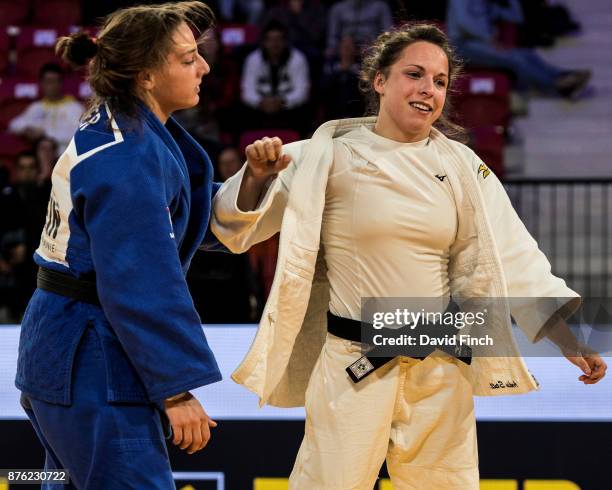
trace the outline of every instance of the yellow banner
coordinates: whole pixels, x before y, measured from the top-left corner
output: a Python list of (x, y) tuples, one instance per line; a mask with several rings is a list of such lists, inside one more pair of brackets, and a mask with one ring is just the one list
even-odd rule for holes
[[(581, 490), (577, 484), (567, 480), (525, 480), (521, 487), (518, 480), (498, 479), (484, 479), (480, 481), (480, 490)], [(288, 490), (288, 479), (284, 478), (255, 478), (253, 490)], [(378, 486), (378, 490), (394, 490), (390, 479), (380, 479)], [(0, 490), (4, 489), (0, 485)]]

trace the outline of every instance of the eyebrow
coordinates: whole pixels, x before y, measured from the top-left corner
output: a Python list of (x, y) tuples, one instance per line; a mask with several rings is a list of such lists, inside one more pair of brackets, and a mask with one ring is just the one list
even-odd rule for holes
[[(414, 64), (409, 64), (405, 67), (411, 66), (415, 67), (423, 71), (426, 71), (424, 67), (420, 65)], [(443, 76), (448, 78), (448, 74), (444, 72), (442, 72), (435, 76)]]
[(188, 54), (191, 54), (197, 51), (197, 48), (195, 47), (193, 48), (192, 48), (179, 54), (180, 56), (184, 56)]

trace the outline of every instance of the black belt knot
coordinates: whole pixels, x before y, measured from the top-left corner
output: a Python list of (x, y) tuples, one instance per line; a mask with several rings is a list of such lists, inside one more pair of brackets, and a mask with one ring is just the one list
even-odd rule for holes
[[(380, 367), (386, 364), (396, 357), (380, 356), (382, 349), (381, 347), (373, 347), (360, 358), (345, 369), (352, 381), (356, 383), (363, 379)], [(361, 335), (361, 322), (356, 320), (339, 317), (327, 311), (327, 328), (329, 333), (343, 339), (358, 342), (362, 342)], [(442, 348), (442, 350), (457, 358), (468, 365), (471, 364), (471, 355), (466, 357), (456, 357), (450, 350)], [(416, 359), (422, 360), (426, 357), (414, 356), (406, 356)]]

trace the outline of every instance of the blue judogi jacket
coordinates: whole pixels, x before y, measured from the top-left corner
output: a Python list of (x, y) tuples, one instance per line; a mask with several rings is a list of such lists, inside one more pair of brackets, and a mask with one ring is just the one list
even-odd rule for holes
[(95, 277), (101, 307), (37, 289), (28, 305), (21, 329), (16, 386), (31, 397), (59, 404), (70, 404), (73, 359), (85, 327), (92, 326), (100, 338), (106, 365), (108, 402), (156, 402), (185, 391), (220, 380), (221, 375), (203, 332), (200, 319), (194, 307), (184, 276), (197, 247), (215, 248), (219, 246), (212, 234), (207, 234), (212, 198), (218, 187), (212, 180), (212, 166), (207, 154), (172, 117), (165, 126), (144, 106), (140, 107), (139, 124), (122, 116), (111, 117), (109, 108), (104, 105), (81, 125), (54, 169), (47, 219), (34, 259), (39, 265), (82, 278)]

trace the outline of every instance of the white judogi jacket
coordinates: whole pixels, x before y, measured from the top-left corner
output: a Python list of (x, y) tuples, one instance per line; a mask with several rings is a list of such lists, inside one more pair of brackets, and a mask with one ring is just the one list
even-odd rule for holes
[[(222, 186), (214, 200), (212, 231), (232, 252), (239, 253), (280, 231), (279, 253), (274, 281), (255, 339), (245, 359), (232, 375), (233, 379), (257, 394), (261, 403), (284, 407), (302, 406), (308, 381), (325, 340), (329, 290), (320, 238), (327, 180), (333, 157), (332, 139), (364, 124), (372, 128), (376, 120), (372, 117), (328, 122), (321, 126), (310, 139), (286, 145), (282, 150), (294, 160), (273, 182), (256, 210), (244, 213), (238, 209), (236, 202), (245, 167)], [(429, 144), (434, 144), (453, 191), (458, 217), (457, 236), (450, 250), (449, 274), (450, 290), (454, 301), (463, 298), (524, 298), (510, 303), (504, 299), (488, 312), (486, 333), (494, 339), (494, 346), (474, 346), (471, 366), (458, 363), (478, 396), (524, 393), (536, 389), (538, 385), (520, 355), (511, 330), (511, 314), (531, 342), (538, 340), (546, 323), (557, 310), (565, 317), (580, 305), (579, 295), (568, 288), (563, 280), (552, 275), (549, 263), (516, 214), (499, 180), (468, 147), (446, 137), (433, 128)], [(365, 144), (352, 146), (358, 164), (376, 161), (377, 156)]]

